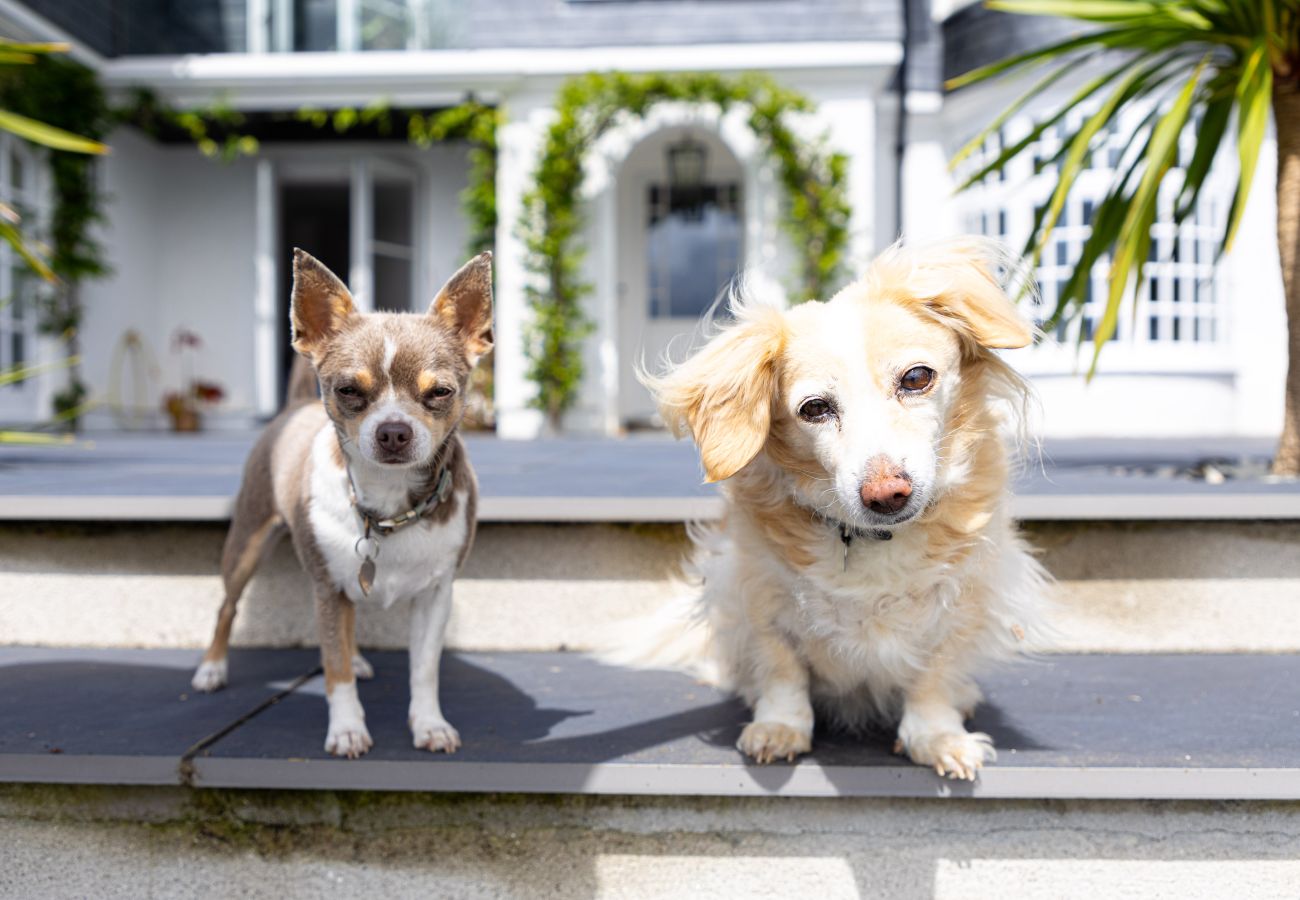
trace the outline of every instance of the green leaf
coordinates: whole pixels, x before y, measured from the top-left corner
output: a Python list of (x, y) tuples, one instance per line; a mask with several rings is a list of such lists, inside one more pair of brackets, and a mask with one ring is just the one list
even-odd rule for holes
[(1185, 171), (1184, 183), (1179, 195), (1175, 211), (1175, 224), (1180, 224), (1195, 207), (1202, 186), (1220, 146), (1234, 106), (1232, 97), (1225, 97), (1207, 104), (1204, 108), (1201, 124), (1196, 136), (1196, 143), (1192, 158)]
[(1129, 204), (1125, 220), (1116, 243), (1116, 251), (1110, 271), (1107, 303), (1100, 323), (1093, 336), (1095, 348), (1089, 378), (1094, 374), (1101, 348), (1115, 333), (1122, 300), (1127, 290), (1130, 273), (1134, 273), (1139, 289), (1150, 241), (1150, 229), (1157, 213), (1160, 183), (1177, 158), (1179, 137), (1188, 119), (1207, 58), (1197, 66), (1169, 110), (1155, 126), (1145, 154), (1146, 168)]
[(37, 375), (70, 367), (76, 364), (80, 361), (79, 357), (68, 357), (63, 359), (47, 363), (13, 367), (0, 371), (0, 387), (23, 382)]
[(31, 268), (47, 282), (57, 282), (58, 278), (48, 265), (27, 246), (19, 229), (12, 223), (6, 220), (0, 220), (0, 239), (4, 240), (19, 253)]
[(103, 154), (108, 152), (108, 147), (102, 143), (84, 138), (64, 130), (6, 110), (0, 110), (0, 128), (11, 132), (27, 140), (55, 149), (73, 152), (92, 154)]
[(1010, 105), (986, 127), (967, 143), (949, 162), (949, 170), (953, 170), (972, 153), (979, 149), (991, 134), (995, 133), (1014, 115), (1018, 112), (1035, 97), (1071, 72), (1071, 68), (1063, 65), (1056, 68)]
[(1239, 176), (1230, 211), (1221, 252), (1227, 252), (1231, 247), (1243, 215), (1268, 122), (1268, 116), (1272, 91), (1272, 70), (1269, 64), (1267, 46), (1261, 39), (1246, 58), (1237, 88)]
[(1075, 181), (1084, 166), (1094, 138), (1105, 127), (1109, 125), (1126, 102), (1141, 94), (1164, 63), (1163, 61), (1154, 65), (1133, 70), (1116, 88), (1096, 111), (1087, 118), (1071, 140), (1069, 151), (1059, 173), (1057, 184), (1049, 202), (1047, 213), (1041, 228), (1038, 244), (1033, 257), (1033, 265), (1037, 265), (1041, 257), (1041, 252), (1053, 230)]

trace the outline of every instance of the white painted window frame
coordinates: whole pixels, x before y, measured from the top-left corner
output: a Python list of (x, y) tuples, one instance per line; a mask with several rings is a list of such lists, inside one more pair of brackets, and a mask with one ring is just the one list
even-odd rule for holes
[[(44, 238), (50, 215), (49, 178), (43, 152), (10, 134), (0, 132), (0, 201), (24, 213), (22, 228), (29, 244)], [(12, 358), (15, 305), (12, 301), (15, 286), (12, 270), (22, 265), (21, 258), (6, 241), (0, 243), (0, 371), (6, 371), (17, 361)], [(39, 406), (42, 394), (38, 377), (0, 387), (0, 421), (30, 421), (40, 418)], [(39, 339), (34, 281), (39, 276), (29, 275), (29, 293), (26, 299), (21, 325), (24, 342), (24, 365), (40, 364), (45, 359)], [(14, 155), (22, 158), (25, 171), (24, 186), (16, 191), (11, 182), (11, 160)]]
[[(1146, 374), (1229, 374), (1234, 371), (1230, 353), (1230, 312), (1224, 299), (1225, 272), (1211, 264), (1231, 196), (1235, 169), (1230, 159), (1219, 157), (1202, 191), (1198, 210), (1178, 229), (1180, 258), (1176, 263), (1163, 252), (1174, 233), (1171, 210), (1181, 184), (1181, 170), (1172, 170), (1162, 186), (1153, 238), (1160, 240), (1160, 257), (1146, 264), (1143, 286), (1125, 301), (1117, 335), (1104, 350), (1103, 367), (1107, 373)], [(1002, 178), (995, 175), (955, 197), (963, 229), (1002, 238), (1014, 250), (1020, 250), (1032, 228), (1035, 208), (1048, 202), (1057, 180), (1053, 168), (1034, 174), (1032, 150), (1028, 150), (1011, 162)], [(1111, 168), (1090, 168), (1081, 172), (1068, 201), (1064, 225), (1058, 224), (1036, 272), (1042, 294), (1042, 315), (1048, 315), (1055, 308), (1057, 283), (1068, 278), (1089, 230), (1083, 223), (1083, 202), (1099, 203), (1111, 183)], [(1058, 374), (1083, 370), (1091, 363), (1092, 341), (1077, 344), (1084, 317), (1098, 321), (1106, 301), (1108, 257), (1095, 264), (1092, 274), (1092, 298), (1085, 310), (1045, 343), (1017, 356), (1017, 366), (1030, 374)], [(1019, 141), (1033, 128), (1030, 114), (1014, 117), (993, 140), (961, 168), (971, 172), (998, 153), (998, 140)], [(1173, 303), (1174, 279), (1206, 281), (1213, 303), (1195, 303), (1180, 294), (1179, 304)], [(1213, 339), (1171, 341), (1174, 317), (1179, 320), (1179, 338), (1198, 328)], [(1039, 144), (1044, 157), (1060, 148), (1054, 136), (1044, 135)], [(1132, 129), (1150, 108), (1131, 110), (1121, 127)], [(1088, 110), (1080, 110), (1064, 122), (1063, 132), (1069, 134)], [(1183, 134), (1183, 159), (1188, 158), (1195, 143), (1193, 134)], [(1064, 266), (1055, 259), (1057, 241), (1069, 248)], [(1149, 324), (1152, 314), (1160, 320), (1156, 340), (1150, 337)], [(1156, 299), (1149, 297), (1149, 283), (1156, 284)], [(1004, 229), (999, 229), (999, 212), (1005, 213)], [(1198, 256), (1192, 252), (1193, 243), (1202, 242)]]

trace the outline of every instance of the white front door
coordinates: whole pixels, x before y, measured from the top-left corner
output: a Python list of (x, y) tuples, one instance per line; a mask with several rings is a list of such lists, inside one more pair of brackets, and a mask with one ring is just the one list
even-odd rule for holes
[(724, 292), (743, 264), (743, 219), (739, 180), (705, 184), (689, 197), (673, 191), (662, 180), (642, 178), (623, 186), (620, 233), (628, 236), (623, 249), (620, 288), (620, 326), (622, 358), (620, 392), (622, 421), (633, 427), (659, 424), (651, 395), (636, 379), (636, 371), (643, 367), (651, 372), (661, 372), (667, 357), (679, 361), (698, 330), (701, 318)]

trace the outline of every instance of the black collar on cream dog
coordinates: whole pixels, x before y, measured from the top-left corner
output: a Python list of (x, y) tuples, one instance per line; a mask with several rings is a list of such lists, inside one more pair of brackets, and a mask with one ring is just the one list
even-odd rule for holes
[(879, 541), (892, 541), (893, 533), (884, 529), (861, 529), (815, 510), (809, 510), (813, 517), (825, 524), (837, 529), (839, 538), (843, 545), (843, 567), (847, 571), (847, 562), (850, 546), (855, 538), (869, 538)]

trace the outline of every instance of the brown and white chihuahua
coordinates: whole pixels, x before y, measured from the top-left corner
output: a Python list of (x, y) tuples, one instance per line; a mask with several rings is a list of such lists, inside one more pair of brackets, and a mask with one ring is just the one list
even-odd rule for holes
[(491, 254), (483, 253), (466, 263), (441, 289), (426, 314), (358, 313), (347, 289), (320, 261), (295, 249), (292, 306), (293, 347), (316, 370), (321, 399), (306, 374), (294, 379), (286, 409), (268, 425), (247, 461), (221, 563), (225, 594), (213, 640), (191, 682), (197, 691), (214, 691), (226, 684), (228, 643), (239, 597), (266, 552), (286, 530), (313, 585), (329, 713), (325, 750), (339, 756), (358, 757), (372, 746), (355, 683), (372, 672), (355, 647), (356, 606), (411, 601), (409, 722), (415, 747), (452, 753), (461, 745), (457, 730), (443, 718), (439, 701), (439, 663), (452, 600), (452, 578), (469, 551), (475, 533), (477, 482), (457, 430), (465, 409), (468, 378), (477, 360), (492, 347)]

